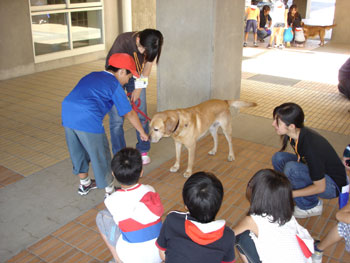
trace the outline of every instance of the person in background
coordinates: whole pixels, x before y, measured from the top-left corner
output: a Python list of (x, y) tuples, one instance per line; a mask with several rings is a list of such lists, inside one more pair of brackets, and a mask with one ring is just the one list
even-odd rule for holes
[(260, 12), (258, 7), (257, 6), (258, 1), (256, 0), (252, 0), (251, 2), (251, 6), (250, 6), (247, 8), (245, 13), (246, 23), (245, 33), (243, 47), (247, 47), (247, 43), (248, 35), (251, 29), (253, 30), (254, 36), (254, 41), (253, 45), (256, 47), (258, 46), (257, 41), (257, 29), (260, 22)]
[(272, 15), (273, 24), (273, 28), (269, 43), (267, 47), (268, 48), (272, 48), (273, 41), (274, 43), (275, 41), (274, 47), (277, 48), (277, 47), (282, 49), (284, 48), (283, 41), (283, 36), (284, 30), (287, 26), (287, 14), (288, 12), (287, 1), (283, 2), (279, 0), (275, 0), (274, 7)]
[[(297, 5), (294, 4), (290, 6), (287, 18), (288, 27), (291, 27), (293, 31), (293, 39), (294, 41), (296, 30), (296, 28), (300, 28), (301, 27), (301, 23), (302, 19), (300, 14), (299, 14), (297, 9)], [(288, 46), (290, 47), (290, 42), (288, 42), (287, 45)]]
[[(148, 78), (151, 72), (153, 63), (158, 63), (160, 57), (163, 44), (163, 36), (160, 31), (153, 29), (145, 29), (138, 32), (127, 32), (119, 35), (114, 42), (106, 58), (106, 67), (107, 67), (110, 56), (116, 53), (126, 53), (133, 57), (137, 67), (137, 71), (140, 76), (141, 77), (136, 79), (132, 78), (123, 87), (129, 95), (128, 95), (132, 103), (138, 104), (138, 99), (140, 102), (139, 110), (144, 114), (138, 113), (138, 116), (142, 124), (144, 130), (148, 135), (148, 123), (146, 118), (147, 114), (146, 89), (148, 85)], [(110, 130), (112, 149), (113, 155), (126, 146), (123, 127), (124, 121), (124, 117), (119, 115), (115, 107), (113, 107), (109, 113), (110, 123)], [(142, 140), (138, 131), (136, 131), (137, 141), (136, 148), (141, 152), (144, 165), (150, 163), (151, 161), (149, 154), (150, 146), (150, 142)]]
[(272, 20), (270, 14), (269, 16), (270, 11), (270, 7), (268, 5), (264, 5), (263, 8), (260, 13), (260, 20), (259, 27), (257, 32), (257, 36), (260, 42), (264, 42), (264, 39), (270, 36), (271, 34), (271, 30)]
[[(350, 100), (350, 58), (348, 58), (344, 64), (343, 64), (339, 70), (338, 77), (338, 82), (339, 80), (338, 87), (339, 92), (343, 94), (346, 98)], [(350, 113), (350, 110), (349, 111)]]

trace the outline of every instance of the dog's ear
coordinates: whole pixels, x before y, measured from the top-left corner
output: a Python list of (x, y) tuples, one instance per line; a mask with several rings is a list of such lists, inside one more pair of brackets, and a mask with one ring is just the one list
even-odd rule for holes
[(178, 124), (178, 119), (177, 115), (172, 115), (168, 117), (165, 121), (165, 134), (168, 135), (169, 135), (174, 132), (175, 129)]

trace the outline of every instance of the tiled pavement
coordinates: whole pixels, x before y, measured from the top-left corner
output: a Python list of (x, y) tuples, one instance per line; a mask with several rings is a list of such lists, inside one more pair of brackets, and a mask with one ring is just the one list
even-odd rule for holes
[[(15, 181), (23, 178), (68, 158), (69, 156), (66, 145), (64, 133), (61, 124), (61, 103), (64, 98), (78, 82), (81, 77), (93, 71), (103, 70), (104, 64), (103, 59), (98, 61), (87, 63), (77, 66), (73, 66), (37, 73), (0, 82), (0, 148), (0, 188)], [(147, 91), (148, 106), (148, 111), (151, 116), (156, 110), (156, 91), (155, 86), (156, 80), (156, 70), (154, 69), (152, 73), (150, 81), (154, 86)], [(109, 129), (108, 116), (103, 123), (107, 132)], [(132, 125), (126, 121), (124, 128), (129, 129)], [(13, 171), (1, 172), (7, 170), (7, 168)], [(11, 179), (8, 177), (11, 173)]]
[[(219, 148), (216, 156), (208, 156), (207, 152), (211, 149), (212, 140), (209, 135), (199, 142), (196, 153), (196, 164), (193, 171), (205, 170), (214, 172), (223, 183), (225, 194), (222, 206), (217, 217), (226, 219), (228, 226), (233, 226), (247, 213), (248, 203), (245, 197), (245, 191), (248, 180), (258, 169), (271, 167), (270, 159), (276, 148), (238, 139), (233, 139), (236, 160), (232, 162), (227, 161), (228, 150), (226, 146), (224, 135), (219, 135)], [(95, 217), (98, 211), (104, 208), (104, 204), (102, 203), (57, 230), (33, 245), (22, 251), (7, 262), (85, 262), (105, 262), (112, 259), (98, 232), (95, 222)], [(142, 178), (141, 183), (152, 185), (160, 195), (165, 209), (165, 215), (172, 210), (183, 210), (183, 206), (181, 194), (183, 184), (186, 180), (181, 176), (186, 167), (187, 152), (183, 152), (180, 171), (176, 173), (169, 172), (169, 167), (173, 164), (174, 158), (168, 161)], [(315, 238), (322, 238), (329, 229), (336, 224), (335, 215), (337, 208), (336, 200), (329, 201), (325, 199), (323, 216), (300, 220), (298, 221), (307, 228)], [(336, 245), (326, 250), (323, 262), (350, 262), (350, 254), (344, 251), (344, 242), (342, 241)], [(236, 262), (242, 262), (238, 258)]]
[[(68, 158), (63, 131), (60, 125), (60, 102), (82, 76), (89, 72), (103, 67), (103, 61), (93, 62), (35, 74), (0, 82), (0, 188), (19, 180), (58, 162)], [(292, 100), (302, 105), (306, 113), (308, 126), (344, 135), (349, 135), (350, 121), (347, 111), (350, 107), (348, 102), (338, 94), (334, 81), (315, 81), (315, 79), (291, 78), (283, 74), (278, 78), (265, 72), (259, 73), (252, 68), (251, 72), (244, 70), (242, 76), (241, 98), (258, 102), (259, 107), (246, 109), (240, 112), (271, 119), (272, 108), (283, 102)], [(211, 139), (209, 135), (199, 142), (194, 171), (205, 170), (213, 171), (223, 182), (225, 189), (225, 198), (218, 217), (227, 219), (228, 225), (232, 226), (245, 214), (248, 204), (244, 196), (247, 181), (259, 168), (271, 167), (270, 158), (277, 148), (258, 143), (236, 138), (233, 141), (236, 158), (235, 162), (226, 162), (227, 152), (225, 140), (220, 135), (219, 150), (216, 156), (208, 156), (207, 152), (211, 147)], [(12, 257), (8, 262), (101, 262), (108, 261), (111, 257), (106, 247), (99, 236), (94, 222), (97, 211), (105, 206), (101, 203), (87, 212)], [(141, 182), (153, 185), (160, 195), (166, 211), (183, 208), (181, 197), (181, 189), (185, 179), (181, 176), (187, 162), (187, 154), (184, 150), (179, 173), (171, 174), (168, 170), (174, 160), (167, 161), (144, 176)], [(314, 237), (322, 237), (335, 224), (336, 200), (325, 201), (325, 211), (322, 216), (299, 220), (311, 233)], [(344, 241), (326, 251), (323, 262), (350, 262), (350, 254), (344, 252)], [(148, 91), (149, 112), (151, 117), (156, 109), (156, 89), (151, 87)], [(155, 84), (155, 70), (152, 76)], [(108, 120), (105, 125), (108, 131)]]

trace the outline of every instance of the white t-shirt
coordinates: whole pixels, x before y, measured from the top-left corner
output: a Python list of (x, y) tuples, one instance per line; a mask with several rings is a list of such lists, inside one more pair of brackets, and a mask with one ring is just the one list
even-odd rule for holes
[(268, 216), (265, 217), (256, 215), (250, 215), (258, 227), (259, 234), (257, 238), (251, 231), (251, 236), (254, 242), (261, 261), (264, 263), (303, 263), (312, 262), (311, 257), (307, 258), (304, 255), (301, 249), (296, 236), (297, 234), (302, 239), (309, 250), (313, 254), (313, 239), (305, 228), (299, 225), (293, 215), (290, 221), (281, 226), (277, 222), (271, 223)]
[(280, 1), (276, 1), (274, 5), (273, 11), (272, 14), (272, 22), (273, 24), (280, 23), (285, 23), (285, 4)]
[(105, 205), (112, 215), (114, 220), (120, 229), (121, 235), (117, 241), (116, 248), (117, 254), (123, 263), (134, 263), (138, 262), (157, 263), (161, 262), (158, 249), (155, 242), (158, 237), (161, 227), (161, 217), (163, 213), (163, 207), (160, 200), (159, 195), (155, 192), (154, 188), (148, 185), (139, 184), (127, 189), (119, 189), (114, 193), (105, 199)]

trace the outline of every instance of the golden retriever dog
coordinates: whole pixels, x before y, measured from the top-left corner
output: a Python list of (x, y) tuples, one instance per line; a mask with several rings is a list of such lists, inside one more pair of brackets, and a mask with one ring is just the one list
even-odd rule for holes
[(328, 30), (336, 26), (335, 24), (330, 26), (317, 26), (305, 25), (304, 23), (303, 29), (304, 31), (305, 41), (310, 37), (314, 37), (319, 36), (320, 40), (320, 44), (318, 45), (323, 46), (324, 44), (324, 39), (326, 30)]
[(175, 140), (176, 162), (170, 169), (171, 172), (177, 172), (180, 167), (180, 157), (182, 145), (185, 145), (188, 151), (188, 167), (184, 174), (184, 177), (188, 177), (191, 175), (195, 157), (196, 142), (209, 131), (213, 137), (214, 143), (213, 148), (209, 151), (209, 155), (216, 155), (218, 143), (217, 131), (220, 125), (227, 140), (229, 148), (228, 161), (232, 161), (235, 159), (232, 144), (232, 120), (230, 112), (230, 107), (239, 108), (256, 106), (256, 103), (236, 100), (226, 100), (212, 99), (192, 107), (173, 110), (168, 110), (156, 113), (153, 117), (150, 123), (150, 131), (149, 136), (151, 142), (156, 143), (163, 137), (171, 137)]

